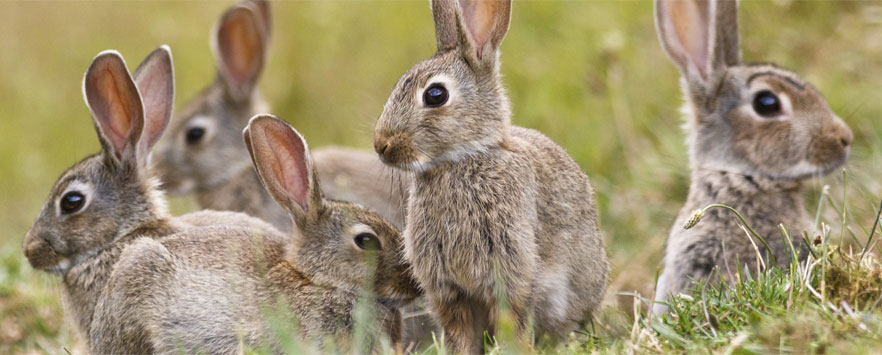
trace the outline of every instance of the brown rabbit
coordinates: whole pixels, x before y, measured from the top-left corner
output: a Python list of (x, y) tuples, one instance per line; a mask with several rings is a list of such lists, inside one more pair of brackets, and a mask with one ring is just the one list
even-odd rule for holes
[(414, 66), (398, 81), (377, 124), (374, 137), (375, 149), (386, 164), (413, 173), (408, 203), (405, 242), (406, 258), (412, 263), (416, 278), (420, 281), (444, 331), (449, 349), (462, 353), (482, 352), (484, 331), (492, 332), (501, 307), (498, 298), (502, 292), (523, 336), (527, 334), (528, 319), (532, 319), (537, 336), (547, 335), (557, 340), (588, 321), (600, 303), (608, 280), (609, 268), (591, 186), (585, 174), (564, 150), (541, 133), (511, 125), (509, 103), (502, 87), (499, 71), (498, 49), (510, 23), (510, 1), (458, 1), (436, 0), (431, 3), (435, 23), (438, 51), (433, 57)]
[[(276, 117), (264, 116), (253, 119), (244, 135), (259, 175), (272, 196), (290, 213), (295, 226), (290, 239), (262, 230), (222, 226), (189, 229), (158, 241), (144, 238), (125, 249), (109, 281), (106, 293), (96, 310), (100, 326), (97, 353), (113, 353), (131, 350), (130, 344), (138, 344), (140, 329), (148, 330), (147, 340), (154, 351), (162, 353), (186, 352), (236, 353), (243, 342), (251, 346), (269, 345), (280, 352), (268, 317), (288, 308), (295, 319), (281, 317), (281, 321), (299, 320), (301, 338), (320, 347), (329, 339), (340, 350), (357, 352), (377, 350), (377, 340), (386, 335), (400, 352), (401, 319), (397, 307), (411, 301), (420, 292), (402, 257), (400, 234), (376, 214), (351, 204), (326, 200), (321, 195), (306, 143), (294, 129)], [(357, 305), (365, 285), (373, 290), (377, 297), (366, 309), (370, 316), (360, 320), (356, 318)], [(363, 326), (369, 331), (360, 339), (354, 339), (354, 326)]]
[[(98, 54), (85, 74), (84, 91), (103, 150), (67, 170), (56, 184), (45, 207), (25, 239), (24, 252), (32, 266), (61, 276), (66, 309), (74, 318), (92, 353), (144, 353), (212, 350), (209, 352), (237, 352), (240, 344), (259, 345), (270, 335), (263, 314), (280, 297), (297, 301), (281, 304), (293, 309), (302, 323), (303, 337), (312, 340), (326, 336), (337, 337), (340, 346), (347, 346), (346, 334), (352, 326), (351, 316), (360, 288), (373, 278), (378, 301), (368, 309), (378, 315), (371, 329), (382, 329), (395, 341), (398, 337), (399, 318), (396, 306), (415, 297), (418, 290), (401, 260), (399, 234), (374, 214), (357, 207), (339, 203), (322, 203), (326, 223), (311, 224), (312, 231), (299, 233), (293, 242), (265, 222), (233, 212), (200, 212), (176, 218), (167, 215), (162, 194), (146, 166), (151, 147), (162, 134), (171, 115), (174, 86), (170, 51), (164, 46), (152, 52), (131, 77), (121, 56), (112, 50)], [(383, 249), (376, 253), (377, 268), (374, 274), (352, 245), (352, 233), (368, 241), (372, 235)], [(369, 347), (376, 338), (371, 332), (365, 340)], [(299, 250), (315, 259), (297, 256)], [(305, 266), (294, 266), (293, 259)]]
[[(269, 107), (256, 87), (268, 55), (271, 30), (270, 4), (264, 0), (243, 0), (226, 11), (212, 32), (212, 46), (216, 59), (217, 79), (186, 105), (172, 121), (170, 132), (159, 143), (154, 154), (154, 161), (157, 172), (162, 178), (164, 186), (171, 194), (182, 195), (193, 194), (201, 209), (240, 211), (266, 220), (282, 230), (289, 230), (292, 225), (287, 213), (277, 205), (261, 186), (253, 169), (246, 149), (241, 140), (241, 132), (251, 117), (258, 113), (269, 112)], [(323, 187), (330, 198), (356, 202), (375, 210), (399, 228), (403, 227), (404, 188), (399, 184), (390, 186), (389, 181), (401, 182), (390, 168), (385, 168), (376, 156), (370, 152), (343, 148), (330, 148), (314, 151), (319, 175), (326, 183)]]
[[(755, 243), (764, 257), (769, 252), (774, 255), (779, 267), (788, 267), (791, 260), (791, 247), (782, 240), (777, 226), (782, 223), (794, 237), (792, 242), (801, 259), (808, 254), (801, 237), (803, 232), (813, 232), (815, 227), (804, 206), (802, 180), (827, 173), (843, 165), (848, 158), (852, 136), (850, 129), (829, 107), (822, 95), (812, 86), (794, 74), (769, 64), (744, 64), (741, 59), (738, 26), (738, 2), (733, 0), (655, 0), (656, 24), (662, 46), (682, 75), (682, 84), (685, 97), (686, 127), (692, 173), (688, 199), (671, 230), (667, 245), (664, 270), (658, 282), (656, 313), (663, 313), (667, 308), (664, 302), (669, 296), (687, 291), (693, 280), (706, 279), (717, 281), (720, 273), (731, 275), (745, 269), (755, 270), (756, 258)], [(758, 240), (750, 241), (732, 213), (718, 209), (709, 210), (698, 225), (686, 230), (683, 225), (695, 211), (713, 203), (726, 204), (738, 210), (769, 245), (769, 251)]]
[(33, 267), (59, 275), (62, 279), (65, 308), (75, 320), (81, 333), (88, 339), (94, 326), (94, 310), (114, 265), (125, 246), (140, 237), (161, 237), (186, 228), (188, 222), (209, 225), (213, 223), (204, 217), (195, 216), (187, 221), (177, 221), (168, 216), (161, 191), (156, 188), (158, 184), (144, 168), (150, 149), (164, 130), (172, 111), (174, 91), (171, 52), (164, 46), (151, 53), (137, 69), (132, 79), (121, 56), (113, 51), (102, 52), (94, 59), (85, 75), (83, 87), (102, 149), (100, 153), (86, 158), (66, 171), (57, 181), (46, 204), (24, 241), (24, 253)]

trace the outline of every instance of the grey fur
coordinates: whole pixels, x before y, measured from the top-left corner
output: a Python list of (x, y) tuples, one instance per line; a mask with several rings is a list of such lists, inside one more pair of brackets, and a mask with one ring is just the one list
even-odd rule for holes
[[(692, 172), (689, 196), (669, 235), (663, 272), (657, 286), (657, 301), (664, 302), (669, 296), (687, 291), (694, 279), (720, 280), (714, 268), (727, 277), (746, 269), (753, 271), (756, 267), (756, 254), (753, 245), (732, 214), (718, 209), (710, 210), (697, 226), (685, 231), (683, 224), (696, 210), (713, 203), (727, 204), (741, 212), (752, 226), (768, 243), (780, 267), (788, 268), (791, 260), (790, 247), (781, 238), (777, 225), (783, 224), (793, 237), (794, 248), (803, 259), (808, 252), (800, 236), (805, 232), (813, 234), (815, 227), (804, 206), (801, 181), (810, 177), (823, 175), (843, 165), (848, 158), (852, 136), (851, 130), (831, 109), (817, 90), (794, 74), (771, 65), (743, 64), (740, 59), (737, 2), (728, 0), (698, 1), (656, 0), (656, 23), (662, 45), (671, 60), (681, 72), (685, 103), (687, 141)], [(752, 107), (755, 97), (764, 90), (778, 96), (782, 109), (778, 114), (761, 115)], [(666, 310), (666, 305), (658, 304), (653, 311), (660, 314)], [(759, 241), (754, 241), (764, 257), (767, 252)], [(706, 48), (705, 53), (687, 48)]]
[[(386, 164), (412, 173), (405, 230), (405, 252), (445, 332), (448, 348), (459, 353), (482, 352), (484, 330), (492, 333), (499, 310), (497, 291), (503, 291), (523, 337), (528, 333), (528, 320), (533, 319), (537, 337), (545, 335), (556, 341), (588, 321), (600, 303), (608, 280), (609, 268), (592, 189), (586, 176), (564, 150), (539, 132), (511, 125), (509, 103), (502, 87), (498, 66), (498, 47), (507, 30), (510, 16), (510, 1), (458, 2), (432, 1), (439, 50), (433, 57), (414, 66), (397, 83), (376, 126), (374, 146)], [(443, 84), (451, 97), (440, 107), (424, 107), (422, 95), (428, 86)], [(449, 45), (450, 38), (457, 38), (454, 46)]]
[[(164, 46), (153, 52), (131, 78), (121, 56), (112, 50), (98, 54), (86, 74), (84, 89), (103, 151), (85, 159), (65, 172), (55, 185), (46, 204), (24, 241), (24, 253), (34, 268), (58, 274), (62, 278), (64, 303), (93, 353), (237, 353), (243, 345), (278, 347), (277, 336), (272, 333), (266, 314), (278, 314), (276, 306), (291, 310), (300, 322), (302, 339), (319, 345), (327, 336), (343, 349), (350, 348), (355, 306), (363, 287), (369, 285), (377, 297), (367, 311), (376, 314), (364, 341), (371, 348), (379, 338), (388, 336), (394, 344), (400, 344), (401, 320), (397, 307), (415, 298), (420, 292), (401, 256), (400, 233), (374, 213), (352, 204), (321, 200), (321, 214), (306, 220), (288, 237), (263, 221), (240, 213), (205, 211), (174, 218), (165, 211), (162, 194), (146, 165), (146, 156), (170, 117), (173, 91), (173, 78), (170, 51)], [(376, 254), (376, 268), (352, 245), (352, 226), (369, 226), (386, 247)], [(85, 202), (77, 208), (67, 208), (59, 200), (72, 191), (80, 192)]]
[[(212, 33), (212, 42), (218, 69), (217, 79), (181, 110), (172, 121), (170, 131), (159, 143), (153, 155), (154, 165), (167, 190), (174, 195), (194, 195), (200, 208), (243, 212), (270, 222), (281, 230), (289, 230), (292, 226), (288, 214), (278, 206), (260, 185), (241, 137), (241, 133), (252, 116), (270, 110), (256, 86), (261, 74), (259, 70), (238, 88), (233, 88), (219, 49), (225, 45), (217, 30), (232, 11), (250, 13), (255, 20), (250, 22), (261, 37), (255, 43), (258, 49), (253, 53), (262, 68), (268, 54), (271, 34), (270, 7), (266, 0), (243, 0), (225, 13)], [(319, 175), (326, 183), (324, 192), (329, 198), (357, 202), (376, 211), (399, 228), (403, 228), (404, 188), (400, 183), (390, 186), (389, 181), (401, 182), (401, 178), (393, 178), (393, 170), (385, 167), (374, 154), (351, 149), (330, 147), (326, 151), (320, 148), (314, 152)], [(196, 143), (188, 144), (186, 140), (187, 130), (195, 127), (204, 128), (205, 136)]]

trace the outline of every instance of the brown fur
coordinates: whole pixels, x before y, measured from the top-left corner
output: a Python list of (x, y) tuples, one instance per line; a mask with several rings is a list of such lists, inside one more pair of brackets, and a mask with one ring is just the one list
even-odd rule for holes
[[(241, 133), (253, 115), (269, 111), (269, 107), (256, 87), (268, 52), (271, 33), (269, 3), (261, 0), (245, 0), (230, 8), (222, 17), (212, 35), (218, 70), (217, 79), (181, 110), (172, 121), (170, 132), (159, 143), (153, 156), (153, 161), (166, 189), (176, 195), (194, 195), (200, 208), (206, 209), (238, 211), (266, 220), (282, 230), (289, 230), (292, 226), (287, 213), (277, 205), (261, 186), (252, 168), (250, 159), (241, 138)], [(398, 227), (403, 229), (404, 187), (400, 184), (390, 186), (389, 181), (402, 181), (391, 177), (392, 170), (385, 167), (374, 154), (357, 150), (331, 147), (314, 151), (319, 175), (327, 183), (324, 191), (329, 198), (356, 202), (375, 210)], [(237, 76), (226, 65), (227, 60), (222, 49), (228, 47), (246, 47), (254, 49), (237, 61), (254, 63), (252, 70), (245, 70)], [(187, 131), (192, 128), (202, 128), (206, 133), (199, 142), (188, 143), (186, 139)], [(243, 27), (238, 32), (256, 35), (251, 37), (222, 36), (218, 28)], [(240, 18), (236, 26), (225, 24), (226, 18)], [(241, 20), (251, 13), (251, 21)], [(239, 16), (230, 16), (233, 11)], [(237, 81), (235, 77), (246, 78)]]
[[(121, 56), (114, 51), (103, 52), (96, 57), (86, 74), (84, 89), (102, 147), (101, 153), (88, 157), (68, 170), (56, 183), (46, 204), (24, 241), (24, 253), (33, 267), (58, 274), (62, 278), (64, 302), (93, 353), (163, 353), (182, 352), (238, 353), (240, 346), (278, 345), (266, 315), (278, 313), (278, 307), (291, 310), (300, 322), (302, 338), (316, 344), (328, 336), (344, 349), (349, 349), (354, 322), (355, 306), (364, 286), (370, 286), (376, 297), (366, 310), (376, 315), (367, 324), (366, 349), (373, 347), (379, 338), (389, 336), (394, 344), (400, 344), (400, 315), (396, 308), (417, 296), (419, 291), (401, 257), (400, 234), (376, 215), (352, 204), (320, 200), (322, 214), (302, 220), (292, 237), (285, 236), (263, 221), (240, 213), (204, 211), (172, 219), (165, 210), (162, 195), (146, 164), (146, 155), (163, 132), (172, 110), (173, 80), (170, 51), (164, 46), (152, 53), (131, 78)], [(385, 249), (376, 253), (375, 264), (356, 250), (351, 238), (353, 225), (367, 225), (383, 242)], [(64, 207), (72, 193), (81, 195), (83, 203), (74, 208)]]
[[(719, 274), (711, 274), (715, 267), (727, 277), (746, 268), (752, 271), (756, 269), (756, 251), (734, 216), (723, 210), (711, 209), (698, 225), (686, 231), (682, 226), (695, 210), (714, 203), (727, 204), (742, 213), (750, 224), (768, 243), (780, 267), (789, 267), (791, 258), (790, 246), (782, 241), (777, 225), (783, 224), (794, 238), (794, 248), (803, 259), (808, 253), (800, 238), (803, 232), (812, 233), (815, 228), (804, 207), (801, 180), (828, 173), (844, 164), (849, 154), (852, 133), (846, 124), (834, 114), (819, 92), (794, 74), (770, 65), (750, 65), (741, 63), (740, 55), (736, 1), (680, 1), (656, 0), (656, 22), (662, 45), (683, 76), (683, 88), (686, 98), (686, 126), (692, 172), (688, 201), (681, 211), (668, 239), (664, 270), (658, 282), (657, 300), (662, 303), (669, 296), (687, 291), (693, 280), (710, 278), (719, 281)], [(770, 116), (757, 113), (752, 103), (761, 91), (773, 92), (781, 104), (781, 112)], [(767, 251), (759, 241), (754, 240), (764, 257)], [(662, 312), (667, 308), (660, 303), (654, 312)]]
[[(435, 56), (413, 67), (399, 80), (375, 128), (374, 147), (387, 165), (413, 172), (406, 219), (405, 251), (446, 335), (448, 348), (460, 353), (482, 352), (484, 331), (492, 332), (500, 309), (500, 296), (504, 297), (522, 335), (528, 334), (527, 322), (532, 318), (537, 336), (548, 335), (556, 341), (589, 320), (600, 302), (608, 280), (609, 269), (591, 187), (586, 176), (564, 150), (540, 133), (510, 124), (510, 109), (498, 74), (498, 47), (507, 30), (510, 14), (510, 2), (476, 2), (432, 1), (438, 51)], [(441, 84), (448, 90), (450, 99), (438, 107), (425, 107), (423, 96), (428, 87)]]
[[(257, 86), (261, 71), (252, 71), (239, 86), (231, 78), (220, 52), (215, 50), (218, 71), (217, 79), (181, 109), (172, 121), (169, 133), (162, 138), (153, 153), (153, 164), (165, 187), (172, 195), (192, 195), (201, 209), (237, 211), (260, 218), (286, 232), (292, 228), (290, 217), (269, 195), (261, 186), (241, 138), (241, 133), (250, 118), (256, 114), (270, 111)], [(319, 178), (326, 182), (322, 187), (326, 196), (332, 199), (355, 202), (375, 211), (399, 229), (403, 228), (408, 180), (381, 162), (374, 153), (349, 148), (330, 147), (313, 151)], [(251, 22), (264, 37), (251, 39), (257, 51), (249, 52), (253, 60), (266, 61), (271, 34), (269, 2), (258, 0), (244, 0), (232, 8), (251, 8), (256, 20)], [(405, 344), (431, 344), (431, 332), (435, 327), (427, 316), (407, 318)], [(195, 143), (187, 143), (187, 130), (199, 127), (205, 131), (203, 138)], [(223, 39), (215, 29), (212, 35), (214, 48), (222, 47)], [(407, 306), (410, 312), (419, 312), (418, 308)], [(243, 32), (253, 33), (252, 29)]]

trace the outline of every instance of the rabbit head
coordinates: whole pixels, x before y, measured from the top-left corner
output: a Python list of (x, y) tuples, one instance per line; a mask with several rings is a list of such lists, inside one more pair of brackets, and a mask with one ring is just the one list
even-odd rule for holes
[(257, 113), (266, 111), (266, 106), (256, 87), (266, 59), (270, 34), (270, 12), (268, 2), (263, 0), (244, 0), (230, 8), (225, 12), (213, 30), (211, 40), (217, 68), (217, 77), (214, 83), (208, 87), (195, 99), (188, 103), (172, 121), (170, 133), (161, 140), (154, 155), (157, 174), (162, 177), (164, 186), (171, 194), (185, 194), (197, 189), (208, 189), (223, 183), (251, 165), (246, 151), (242, 145), (241, 132), (250, 117)]
[(151, 53), (131, 76), (122, 57), (116, 51), (105, 51), (95, 57), (85, 74), (83, 90), (102, 149), (100, 153), (86, 158), (69, 169), (58, 179), (37, 219), (24, 240), (24, 254), (34, 268), (63, 274), (71, 267), (133, 231), (166, 215), (164, 200), (146, 166), (151, 149), (165, 130), (173, 109), (174, 83), (171, 53), (167, 46), (162, 46)]
[(418, 296), (418, 288), (403, 257), (402, 237), (396, 229), (375, 213), (355, 204), (325, 199), (320, 190), (316, 172), (306, 143), (302, 136), (286, 122), (271, 115), (258, 115), (253, 118), (243, 133), (245, 141), (263, 185), (277, 202), (291, 214), (295, 226), (289, 252), (294, 264), (299, 266), (306, 276), (318, 284), (331, 286), (352, 291), (371, 286), (379, 300), (390, 303), (407, 302)]
[(437, 51), (434, 56), (412, 67), (397, 83), (377, 124), (374, 135), (374, 148), (385, 164), (406, 170), (424, 171), (443, 163), (455, 161), (487, 150), (502, 143), (510, 120), (510, 107), (499, 76), (499, 47), (508, 29), (511, 11), (511, 1), (433, 0), (431, 4), (436, 31)]
[(853, 136), (851, 130), (831, 109), (819, 91), (793, 73), (769, 64), (746, 64), (741, 61), (738, 26), (738, 2), (734, 0), (655, 0), (656, 26), (662, 46), (681, 74), (684, 94), (687, 98), (686, 111), (691, 114), (686, 124), (689, 137), (690, 157), (693, 169), (723, 170), (778, 179), (801, 179), (826, 173), (844, 164), (848, 157)]

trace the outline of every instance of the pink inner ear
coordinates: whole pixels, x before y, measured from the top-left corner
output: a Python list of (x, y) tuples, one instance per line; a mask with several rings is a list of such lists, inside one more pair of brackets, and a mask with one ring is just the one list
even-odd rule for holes
[(709, 29), (708, 16), (701, 16), (707, 13), (708, 9), (704, 8), (694, 1), (669, 1), (667, 4), (671, 7), (669, 11), (674, 31), (679, 43), (683, 46), (683, 49), (700, 72), (701, 75), (706, 77), (709, 47), (709, 40), (707, 36)]
[(127, 70), (122, 63), (114, 63), (112, 59), (105, 58), (90, 72), (86, 88), (88, 101), (103, 134), (109, 141), (116, 156), (120, 158), (133, 127), (133, 121), (137, 119), (142, 115), (140, 102), (133, 84), (128, 76)]
[(497, 7), (501, 6), (498, 1), (463, 0), (460, 2), (465, 23), (470, 36), (476, 47), (478, 59), (481, 59), (483, 50), (489, 39), (495, 23), (495, 15)]
[(308, 208), (309, 175), (306, 157), (306, 151), (301, 139), (288, 128), (280, 124), (272, 123), (279, 126), (266, 129), (268, 148), (272, 152), (275, 162), (272, 166), (273, 172), (285, 192), (306, 212)]
[(258, 25), (255, 21), (255, 15), (251, 14), (249, 9), (242, 8), (234, 8), (225, 18), (218, 32), (219, 53), (228, 73), (237, 84), (249, 84), (259, 70), (260, 62), (261, 40)]
[(142, 150), (142, 154), (147, 152), (156, 143), (166, 127), (170, 118), (173, 105), (174, 87), (172, 70), (170, 57), (153, 52), (136, 71), (135, 76), (136, 84), (142, 96), (142, 101), (145, 112), (145, 126), (139, 146)]

